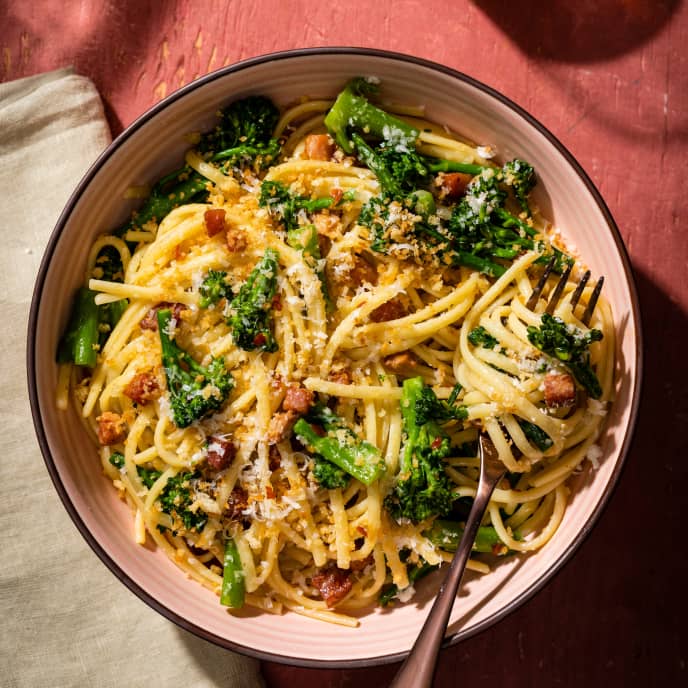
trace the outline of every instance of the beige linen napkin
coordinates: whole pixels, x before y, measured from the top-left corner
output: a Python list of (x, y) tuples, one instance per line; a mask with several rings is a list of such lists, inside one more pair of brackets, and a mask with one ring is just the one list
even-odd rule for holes
[(25, 348), (27, 318), (34, 280), (45, 245), (60, 212), (77, 182), (110, 140), (101, 102), (92, 82), (67, 69), (0, 85), (0, 280), (0, 381), (0, 533), (2, 538), (0, 568), (0, 685), (10, 688), (74, 687), (125, 688), (168, 686), (253, 688), (262, 685), (257, 662), (207, 643), (182, 630), (146, 606), (110, 573), (86, 544), (64, 510), (48, 476), (34, 436), (26, 387)]

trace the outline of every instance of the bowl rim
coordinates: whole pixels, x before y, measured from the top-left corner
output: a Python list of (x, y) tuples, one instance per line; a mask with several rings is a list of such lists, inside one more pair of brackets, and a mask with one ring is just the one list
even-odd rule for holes
[(611, 213), (596, 186), (574, 157), (552, 132), (519, 105), (495, 89), (462, 72), (427, 59), (399, 52), (365, 47), (334, 46), (302, 48), (273, 52), (242, 60), (204, 75), (172, 93), (143, 113), (121, 132), (91, 165), (72, 193), (60, 215), (48, 241), (36, 278), (29, 315), (27, 335), (27, 372), (30, 407), (37, 440), (49, 474), (65, 508), (78, 530), (98, 557), (124, 585), (150, 607), (183, 629), (217, 645), (258, 659), (309, 668), (362, 668), (397, 662), (406, 658), (407, 651), (351, 660), (304, 659), (256, 649), (214, 634), (187, 620), (152, 597), (126, 574), (104, 549), (88, 529), (71, 500), (61, 480), (47, 440), (40, 409), (36, 373), (36, 332), (41, 298), (51, 258), (72, 212), (84, 191), (105, 162), (140, 128), (158, 113), (196, 89), (227, 75), (272, 61), (312, 56), (339, 55), (381, 58), (431, 69), (463, 82), (494, 98), (525, 120), (549, 141), (576, 173), (597, 205), (610, 230), (620, 257), (631, 296), (631, 309), (637, 325), (634, 335), (637, 352), (637, 374), (631, 394), (631, 405), (628, 428), (619, 450), (619, 457), (609, 479), (608, 488), (574, 539), (544, 575), (501, 609), (469, 629), (457, 632), (443, 641), (443, 647), (454, 645), (485, 630), (511, 613), (535, 595), (559, 572), (585, 540), (605, 509), (617, 485), (635, 433), (640, 402), (644, 363), (642, 325), (638, 293), (627, 249)]

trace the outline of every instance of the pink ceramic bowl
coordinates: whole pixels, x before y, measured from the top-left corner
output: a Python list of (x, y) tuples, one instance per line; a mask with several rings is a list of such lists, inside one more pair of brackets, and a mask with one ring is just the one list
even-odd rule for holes
[(337, 627), (289, 613), (279, 617), (254, 611), (231, 616), (212, 593), (188, 579), (163, 553), (133, 543), (131, 514), (100, 470), (95, 450), (74, 412), (58, 412), (53, 398), (58, 374), (54, 358), (58, 339), (66, 321), (72, 295), (81, 278), (89, 248), (96, 236), (125, 221), (133, 206), (121, 198), (131, 184), (149, 183), (179, 164), (187, 147), (185, 134), (212, 126), (217, 109), (235, 98), (264, 93), (283, 105), (302, 95), (334, 95), (352, 75), (376, 75), (383, 81), (385, 92), (399, 102), (427, 105), (427, 116), (478, 142), (494, 144), (503, 158), (518, 156), (532, 163), (540, 177), (538, 203), (583, 255), (595, 274), (606, 276), (605, 295), (612, 305), (617, 329), (617, 394), (601, 444), (605, 456), (597, 472), (578, 476), (561, 529), (544, 549), (527, 557), (513, 557), (484, 577), (468, 576), (454, 609), (447, 637), (451, 644), (485, 629), (518, 607), (544, 585), (572, 555), (596, 522), (617, 480), (628, 448), (638, 408), (641, 364), (639, 309), (628, 256), (613, 220), (597, 190), (575, 160), (541, 124), (502, 95), (464, 75), (439, 65), (402, 55), (362, 49), (313, 49), (280, 53), (242, 62), (208, 75), (174, 93), (135, 121), (98, 159), (75, 190), (52, 235), (38, 275), (30, 317), (28, 343), (28, 375), (34, 423), (46, 464), (63, 503), (86, 540), (111, 571), (145, 602), (177, 624), (217, 644), (260, 658), (312, 666), (359, 666), (398, 660), (409, 650), (428, 611), (437, 580), (429, 578), (412, 603), (386, 611), (371, 609), (361, 614), (359, 629)]

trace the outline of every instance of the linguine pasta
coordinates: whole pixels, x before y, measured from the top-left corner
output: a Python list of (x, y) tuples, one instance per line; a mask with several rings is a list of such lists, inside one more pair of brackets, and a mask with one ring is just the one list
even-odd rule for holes
[[(85, 285), (96, 293), (96, 305), (127, 302), (120, 318), (108, 333), (92, 368), (62, 365), (57, 403), (73, 400), (99, 449), (102, 469), (133, 510), (133, 537), (140, 545), (152, 540), (189, 576), (220, 595), (230, 540), (246, 604), (274, 613), (289, 610), (322, 620), (355, 627), (355, 611), (372, 606), (390, 588), (402, 602), (413, 594), (413, 572), (451, 560), (451, 551), (431, 537), (435, 515), (416, 521), (396, 515), (388, 503), (398, 481), (408, 433), (403, 412), (404, 379), (420, 378), (448, 408), (462, 408), (441, 427), (452, 449), (440, 464), (452, 487), (454, 505), (442, 518), (459, 524), (476, 490), (478, 471), (475, 444), (480, 428), (488, 433), (509, 473), (494, 493), (484, 524), (494, 537), (486, 553), (476, 553), (467, 566), (485, 574), (498, 556), (539, 549), (554, 535), (565, 514), (569, 477), (600, 454), (595, 444), (613, 388), (614, 329), (609, 305), (601, 298), (590, 325), (604, 336), (589, 346), (589, 362), (602, 388), (597, 400), (577, 389), (574, 401), (560, 408), (546, 399), (548, 375), (568, 375), (560, 360), (532, 345), (528, 328), (538, 328), (554, 275), (534, 312), (524, 306), (542, 272), (542, 251), (551, 250), (550, 226), (536, 211), (522, 216), (538, 239), (537, 249), (520, 251), (498, 277), (465, 265), (447, 264), (438, 253), (422, 252), (415, 242), (392, 241), (382, 250), (371, 248), (372, 229), (359, 221), (362, 209), (381, 193), (377, 175), (357, 157), (325, 140), (324, 119), (332, 101), (308, 99), (282, 112), (273, 134), (282, 148), (268, 167), (230, 167), (190, 150), (185, 163), (204, 178), (208, 196), (201, 202), (182, 203), (158, 220), (99, 238), (91, 250)], [(293, 430), (295, 420), (308, 414), (315, 403), (331, 410), (348, 428), (340, 441), (371, 444), (384, 467), (368, 485), (355, 478), (330, 490), (317, 480), (317, 451)], [(202, 367), (219, 360), (233, 381), (227, 395), (207, 386), (197, 393), (218, 398), (217, 407), (182, 428), (176, 421), (160, 342), (163, 334)], [(261, 334), (246, 349), (237, 344), (236, 297), (268, 254), (275, 257), (274, 292), (265, 308), (272, 348)], [(423, 118), (421, 109), (398, 107), (396, 113), (419, 129), (418, 151), (436, 159), (497, 168), (477, 148)], [(297, 197), (323, 200), (322, 207), (295, 211), (294, 226), (314, 231), (319, 246), (310, 254), (286, 231), (282, 208), (260, 196), (267, 181)], [(580, 320), (590, 289), (573, 309), (569, 285), (553, 314), (574, 332), (590, 331)], [(223, 273), (227, 294), (209, 303), (202, 290), (209, 272)], [(439, 218), (449, 207), (440, 174), (433, 181)], [(103, 252), (121, 264), (121, 274), (103, 275)]]

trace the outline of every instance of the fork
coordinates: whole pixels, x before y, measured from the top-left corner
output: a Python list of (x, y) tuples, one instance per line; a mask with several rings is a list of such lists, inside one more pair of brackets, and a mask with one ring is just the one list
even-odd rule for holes
[[(553, 290), (546, 307), (545, 313), (552, 315), (559, 301), (570, 276), (574, 263), (572, 262), (567, 266)], [(548, 263), (526, 304), (526, 308), (534, 310), (551, 273), (556, 263), (556, 255)], [(589, 299), (581, 320), (584, 325), (588, 326), (604, 283), (604, 279), (602, 275), (597, 282)], [(587, 269), (572, 295), (570, 303), (572, 311), (575, 309), (591, 276), (591, 271)]]
[(422, 629), (410, 653), (389, 688), (428, 688), (432, 685), (438, 654), (461, 579), (481, 522), (495, 488), (506, 472), (504, 465), (499, 459), (497, 450), (487, 434), (480, 432), (479, 443), (480, 474), (475, 498), (466, 522), (464, 532), (448, 572)]
[[(494, 489), (506, 473), (505, 467), (499, 459), (497, 450), (487, 434), (481, 431), (479, 441), (480, 474), (475, 498), (458, 548), (453, 558), (449, 571), (415, 643), (389, 688), (430, 688), (435, 674), (438, 655), (461, 580), (481, 522)], [(573, 268), (573, 263), (569, 263), (549, 296), (545, 312), (551, 316), (560, 300)], [(556, 262), (554, 256), (546, 266), (526, 305), (527, 309), (534, 310)], [(597, 282), (589, 299), (581, 320), (584, 325), (588, 326), (605, 281), (603, 275)], [(576, 307), (592, 274), (587, 270), (576, 287), (570, 301), (572, 312)]]

